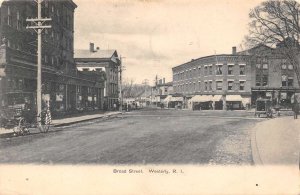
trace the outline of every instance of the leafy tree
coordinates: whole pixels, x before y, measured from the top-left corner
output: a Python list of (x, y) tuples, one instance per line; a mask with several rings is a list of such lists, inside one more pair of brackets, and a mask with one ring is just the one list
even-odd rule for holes
[(249, 34), (246, 38), (247, 43), (251, 46), (259, 44), (264, 44), (270, 47), (278, 47), (277, 51), (287, 59), (289, 63), (293, 64), (297, 77), (298, 83), (300, 84), (299, 66), (300, 60), (300, 45), (299, 47), (300, 39), (300, 4), (294, 0), (269, 0), (262, 3), (250, 11), (249, 18), (250, 16), (249, 30)]

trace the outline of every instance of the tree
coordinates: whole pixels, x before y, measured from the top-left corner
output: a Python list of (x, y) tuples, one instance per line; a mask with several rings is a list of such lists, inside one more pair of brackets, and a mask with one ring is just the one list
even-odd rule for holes
[(258, 6), (251, 10), (249, 15), (250, 19), (249, 28), (249, 34), (246, 38), (246, 42), (251, 45), (263, 44), (270, 47), (279, 46), (278, 52), (286, 58), (288, 62), (292, 64), (296, 73), (298, 82), (300, 85), (300, 75), (299, 73), (300, 69), (299, 65), (300, 61), (300, 19), (299, 21), (300, 13), (300, 4), (293, 0), (269, 0), (264, 2), (263, 2)]

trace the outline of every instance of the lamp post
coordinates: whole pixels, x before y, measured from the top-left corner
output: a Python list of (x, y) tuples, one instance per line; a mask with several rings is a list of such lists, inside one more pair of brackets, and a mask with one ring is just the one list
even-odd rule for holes
[(38, 14), (37, 18), (26, 19), (26, 21), (31, 23), (31, 26), (27, 26), (26, 28), (35, 30), (38, 36), (38, 40), (37, 57), (37, 119), (38, 123), (40, 122), (39, 117), (41, 116), (42, 106), (42, 89), (41, 91), (42, 85), (42, 30), (44, 29), (51, 28), (51, 26), (49, 25), (44, 25), (45, 22), (53, 20), (50, 18), (42, 18), (41, 12), (41, 8), (43, 0), (35, 0), (36, 3), (37, 1)]

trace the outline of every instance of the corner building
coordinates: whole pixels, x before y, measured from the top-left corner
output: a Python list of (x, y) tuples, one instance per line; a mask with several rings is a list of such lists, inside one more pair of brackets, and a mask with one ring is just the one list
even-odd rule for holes
[[(274, 49), (263, 45), (260, 45), (247, 51), (237, 52), (235, 47), (232, 48), (232, 54), (225, 54), (202, 57), (172, 68), (174, 92), (182, 95), (185, 99), (185, 107), (192, 109), (241, 109), (250, 108), (250, 106), (255, 104), (258, 98), (270, 98), (275, 103), (287, 108), (290, 107), (293, 100), (294, 95), (299, 92), (299, 88), (293, 68), (281, 54), (280, 56), (279, 48)], [(281, 68), (286, 66), (286, 68)]]
[[(72, 0), (62, 0), (58, 1), (50, 0), (45, 0), (42, 4), (42, 17), (52, 18), (52, 21), (48, 22), (53, 28), (43, 30), (42, 37), (42, 93), (43, 101), (49, 101), (52, 112), (62, 114), (72, 112), (83, 109), (87, 109), (88, 104), (82, 100), (81, 96), (88, 96), (93, 102), (94, 108), (98, 108), (100, 104), (97, 97), (98, 91), (104, 88), (103, 84), (97, 77), (97, 75), (86, 75), (77, 71), (74, 59), (74, 12), (77, 6)], [(26, 18), (37, 18), (37, 3), (33, 1), (5, 0), (1, 5), (0, 10), (0, 36), (1, 40), (0, 47), (0, 76), (1, 94), (0, 96), (1, 106), (22, 106), (27, 98), (32, 104), (36, 102), (37, 54), (37, 35), (34, 30), (26, 29), (27, 23)], [(83, 94), (85, 91), (92, 91), (94, 94)]]

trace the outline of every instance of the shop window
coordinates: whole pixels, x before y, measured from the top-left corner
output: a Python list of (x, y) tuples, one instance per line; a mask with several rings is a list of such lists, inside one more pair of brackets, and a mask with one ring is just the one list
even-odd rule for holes
[(263, 75), (262, 84), (262, 86), (267, 86), (268, 84), (268, 75)]
[(245, 66), (243, 65), (241, 66), (240, 67), (240, 75), (245, 75)]
[(233, 67), (235, 66), (231, 65), (228, 65), (228, 75), (233, 75)]
[(295, 80), (291, 77), (289, 77), (288, 80), (288, 86), (291, 87), (293, 86), (293, 80)]
[(287, 84), (288, 79), (287, 81), (287, 76), (286, 75), (282, 75), (282, 87), (286, 87), (288, 83)]
[(231, 91), (233, 90), (233, 81), (228, 81), (228, 90)]
[(221, 81), (217, 81), (216, 84), (216, 90), (221, 91), (222, 90), (223, 82)]
[(216, 68), (216, 75), (222, 75), (222, 66), (221, 65), (217, 65)]
[(240, 86), (240, 89), (238, 90), (243, 91), (245, 90), (245, 81), (241, 81), (239, 82)]

